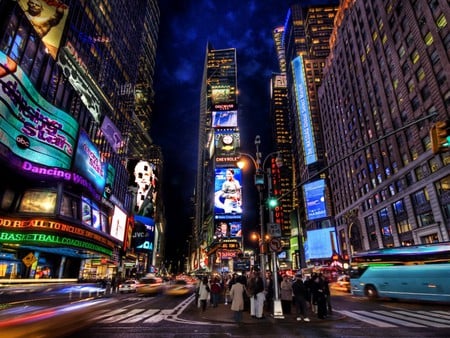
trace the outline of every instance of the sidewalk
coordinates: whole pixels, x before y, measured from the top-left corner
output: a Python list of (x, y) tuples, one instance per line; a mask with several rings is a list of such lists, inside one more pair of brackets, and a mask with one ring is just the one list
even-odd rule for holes
[[(203, 312), (192, 302), (188, 307), (181, 317), (191, 320), (210, 322), (227, 323), (235, 323), (233, 316), (233, 312), (230, 308), (230, 303), (227, 305), (221, 303), (215, 308), (210, 306)], [(297, 321), (295, 312), (290, 314), (283, 314), (284, 318), (274, 318), (269, 312), (265, 311), (264, 315), (264, 319), (257, 319), (250, 316), (249, 309), (242, 312), (242, 324), (254, 324), (258, 325), (265, 324), (270, 324), (283, 322), (296, 323), (303, 325), (307, 325), (313, 323), (332, 321), (341, 319), (344, 317), (338, 314), (333, 314), (324, 319), (318, 319), (316, 314), (310, 313), (310, 322)]]

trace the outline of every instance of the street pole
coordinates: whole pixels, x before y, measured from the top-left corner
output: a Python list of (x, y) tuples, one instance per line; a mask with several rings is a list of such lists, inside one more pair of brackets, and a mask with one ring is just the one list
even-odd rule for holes
[[(274, 287), (273, 311), (273, 317), (279, 319), (283, 319), (285, 318), (283, 314), (281, 302), (279, 295), (278, 274), (277, 253), (272, 249), (272, 272)], [(271, 170), (269, 167), (267, 170), (268, 194), (272, 194), (272, 185)], [(273, 209), (269, 207), (269, 221), (272, 225), (274, 222)]]
[(260, 248), (259, 246), (260, 254), (260, 268), (262, 276), (264, 290), (266, 289), (265, 268), (265, 243), (264, 222), (264, 213), (263, 192), (263, 186), (259, 185), (257, 185), (257, 186), (259, 193), (259, 202), (260, 230), (260, 242), (259, 240)]

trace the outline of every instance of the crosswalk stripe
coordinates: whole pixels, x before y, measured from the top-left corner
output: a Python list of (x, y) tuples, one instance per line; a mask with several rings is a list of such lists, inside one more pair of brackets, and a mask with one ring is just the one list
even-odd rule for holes
[(335, 310), (335, 311), (343, 314), (349, 317), (374, 325), (378, 327), (391, 328), (396, 327), (396, 325), (394, 325), (381, 321), (366, 317), (350, 311), (340, 310)]
[(109, 317), (118, 314), (123, 313), (121, 312), (126, 311), (123, 309), (117, 309), (112, 311), (106, 310), (105, 310), (103, 314), (96, 317), (97, 320), (101, 320), (103, 318)]
[[(404, 314), (404, 315), (413, 317), (418, 319), (412, 319), (416, 322), (422, 323), (422, 324), (431, 326), (443, 328), (444, 327), (450, 327), (450, 323), (446, 320), (442, 320), (437, 318), (433, 318), (432, 316), (426, 316), (426, 318), (425, 319), (423, 315), (413, 312), (403, 311), (394, 311), (395, 313), (400, 314)], [(443, 324), (439, 324), (441, 323), (445, 323), (445, 325)]]
[(360, 313), (364, 313), (364, 316), (365, 315), (379, 319), (396, 324), (412, 327), (422, 328), (427, 326), (413, 323), (405, 320), (402, 320), (403, 317), (397, 319), (391, 317), (395, 317), (397, 316), (393, 316), (391, 312), (385, 311), (377, 311), (373, 312), (363, 311), (356, 311), (354, 312)]
[(161, 321), (165, 319), (165, 316), (161, 314), (157, 314), (154, 316), (150, 317), (147, 319), (142, 322), (144, 323), (156, 323)]
[(426, 311), (419, 311), (417, 312), (425, 315), (434, 316), (432, 317), (442, 318), (446, 321), (450, 321), (450, 312), (446, 312), (442, 313), (441, 311), (434, 311), (430, 312)]
[(110, 317), (102, 320), (101, 322), (104, 323), (120, 322), (120, 321), (133, 316), (139, 313), (144, 311), (146, 309), (134, 309), (130, 311), (119, 315)]
[(150, 309), (146, 311), (145, 312), (138, 314), (133, 317), (120, 321), (120, 323), (135, 323), (145, 319), (150, 316), (152, 316), (160, 311), (159, 309)]

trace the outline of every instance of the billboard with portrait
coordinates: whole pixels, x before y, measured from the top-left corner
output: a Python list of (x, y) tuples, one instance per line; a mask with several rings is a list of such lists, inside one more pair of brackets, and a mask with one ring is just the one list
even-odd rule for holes
[(30, 81), (28, 77), (16, 63), (0, 51), (0, 142), (10, 149), (14, 154), (31, 162), (37, 163), (51, 167), (70, 169), (73, 154), (78, 130), (78, 123), (73, 117), (52, 105), (41, 96)]
[(28, 19), (43, 42), (51, 56), (55, 59), (60, 43), (64, 29), (69, 7), (62, 2), (57, 0), (18, 0), (19, 4)]
[(239, 168), (231, 167), (226, 168), (215, 168), (215, 191), (214, 200), (215, 214), (242, 214), (242, 197), (241, 176), (241, 171)]
[(308, 220), (312, 220), (327, 217), (326, 203), (325, 194), (325, 180), (321, 179), (313, 182), (308, 183), (303, 186), (304, 199), (306, 204), (307, 216)]

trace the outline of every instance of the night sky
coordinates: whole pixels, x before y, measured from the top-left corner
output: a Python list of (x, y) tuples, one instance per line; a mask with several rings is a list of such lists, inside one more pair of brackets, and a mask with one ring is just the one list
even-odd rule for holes
[[(239, 103), (238, 120), (241, 136), (241, 151), (255, 155), (254, 139), (256, 135), (261, 135), (260, 151), (265, 155), (272, 151), (271, 132), (269, 117), (269, 81), (272, 73), (279, 72), (272, 35), (273, 28), (284, 24), (291, 0), (226, 0), (160, 0), (161, 20), (155, 79), (155, 88), (156, 94), (152, 129), (151, 133), (154, 143), (162, 147), (165, 164), (163, 175), (163, 190), (167, 223), (167, 235), (166, 260), (175, 260), (186, 252), (186, 238), (191, 232), (191, 224), (189, 218), (193, 216), (190, 201), (194, 191), (197, 168), (198, 122), (201, 83), (207, 43), (210, 42), (214, 49), (236, 48), (237, 56)], [(257, 203), (243, 217), (243, 229), (248, 232), (257, 226)], [(249, 205), (256, 188), (252, 187), (253, 171), (243, 178), (244, 202)]]

